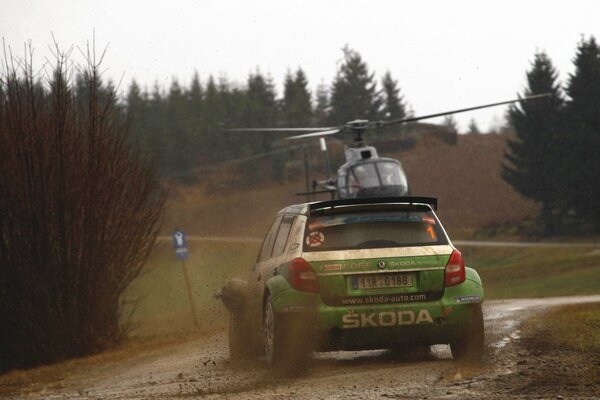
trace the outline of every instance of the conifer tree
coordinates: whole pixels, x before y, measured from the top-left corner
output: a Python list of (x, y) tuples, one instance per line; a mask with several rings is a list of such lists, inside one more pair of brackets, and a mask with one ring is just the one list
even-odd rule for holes
[(284, 82), (284, 95), (282, 103), (283, 123), (284, 126), (296, 127), (309, 126), (312, 119), (311, 95), (308, 89), (308, 83), (304, 72), (299, 68), (293, 77), (291, 73), (286, 74)]
[(480, 134), (481, 132), (474, 118), (471, 118), (468, 128), (468, 133), (471, 134)]
[(165, 171), (171, 176), (183, 181), (190, 181), (193, 177), (192, 167), (194, 162), (195, 154), (194, 148), (190, 137), (189, 132), (186, 128), (187, 106), (187, 100), (183, 90), (175, 78), (172, 82), (167, 100), (166, 118), (167, 128), (167, 143), (168, 153), (165, 162)]
[[(275, 127), (277, 123), (278, 119), (276, 95), (273, 83), (271, 79), (264, 76), (257, 70), (254, 74), (250, 74), (248, 81), (248, 85), (246, 95), (247, 100), (246, 107), (246, 126), (251, 127)], [(263, 133), (256, 137), (246, 140), (245, 149), (249, 149), (253, 154), (260, 153), (265, 153), (270, 151), (272, 143), (278, 138), (277, 134), (271, 133)], [(282, 159), (273, 156), (272, 161), (272, 177), (276, 180), (281, 180), (283, 177), (283, 172)], [(255, 172), (246, 169), (246, 183), (252, 184), (259, 181), (262, 178)]]
[(600, 158), (597, 153), (600, 148), (600, 49), (594, 37), (590, 37), (588, 40), (582, 39), (578, 46), (574, 61), (575, 69), (574, 73), (570, 75), (566, 91), (569, 98), (567, 102), (566, 113), (569, 124), (569, 134), (564, 147), (566, 154), (565, 170), (569, 178), (565, 180), (566, 188), (565, 195), (568, 200), (568, 207), (578, 216), (582, 222), (591, 222), (592, 227), (596, 232), (600, 232), (600, 166)]
[(204, 113), (203, 120), (203, 132), (206, 136), (205, 147), (203, 150), (204, 157), (211, 161), (223, 156), (229, 155), (225, 154), (227, 137), (219, 131), (224, 128), (223, 123), (226, 119), (226, 114), (227, 110), (224, 95), (219, 89), (212, 74), (208, 79), (205, 91), (203, 109)]
[(458, 141), (458, 125), (453, 115), (448, 115), (444, 117), (442, 125), (447, 128), (447, 132), (445, 132), (441, 138), (443, 141), (450, 145), (456, 145)]
[(557, 144), (564, 129), (562, 111), (564, 103), (562, 96), (557, 72), (551, 60), (545, 53), (541, 52), (536, 54), (527, 75), (527, 86), (523, 94), (525, 96), (547, 93), (551, 93), (551, 97), (524, 102), (509, 108), (508, 121), (515, 129), (517, 138), (508, 140), (509, 151), (504, 154), (506, 162), (502, 167), (502, 177), (520, 193), (542, 205), (541, 223), (547, 236), (553, 234), (559, 219), (557, 203), (560, 198), (562, 174), (560, 149)]
[(330, 120), (334, 125), (342, 124), (353, 119), (367, 119), (371, 120), (378, 119), (382, 101), (377, 90), (374, 74), (369, 71), (366, 62), (363, 61), (360, 54), (346, 46), (343, 50), (344, 54), (344, 61), (337, 73), (332, 86), (331, 99), (331, 107)]
[(219, 125), (223, 120), (225, 116), (225, 111), (223, 102), (219, 92), (219, 90), (212, 74), (208, 79), (206, 86), (204, 105), (205, 116), (204, 120), (209, 130), (213, 130), (219, 127)]
[[(223, 116), (219, 123), (220, 129), (235, 127), (235, 128), (248, 126), (246, 119), (248, 102), (247, 91), (229, 83), (225, 77), (220, 77), (218, 85), (218, 93), (223, 109)], [(251, 135), (244, 133), (233, 133), (235, 132), (224, 133), (218, 130), (215, 134), (221, 137), (222, 154), (226, 157), (242, 157), (253, 151), (254, 144)]]
[(165, 173), (165, 162), (168, 150), (167, 147), (167, 132), (166, 115), (165, 111), (166, 107), (164, 99), (159, 86), (157, 82), (155, 82), (149, 100), (147, 116), (146, 120), (149, 127), (152, 127), (146, 133), (147, 139), (149, 146), (153, 151), (156, 160), (162, 173)]
[(403, 103), (403, 99), (400, 95), (400, 90), (397, 81), (392, 78), (391, 74), (388, 70), (382, 79), (382, 85), (384, 98), (383, 99), (382, 117), (386, 119), (401, 119), (406, 117), (405, 105)]
[(314, 121), (315, 126), (322, 126), (326, 125), (329, 119), (329, 112), (330, 108), (329, 101), (329, 94), (326, 86), (324, 83), (320, 83), (317, 88), (315, 98)]
[[(249, 75), (246, 95), (247, 99), (244, 126), (249, 127), (275, 127), (277, 119), (276, 106), (276, 96), (274, 86), (270, 79), (265, 78), (259, 70), (254, 73)], [(265, 152), (269, 150), (271, 144), (276, 137), (272, 134), (261, 134), (259, 140), (255, 140), (250, 143), (261, 143), (260, 148), (254, 150)]]
[(443, 120), (442, 125), (448, 128), (451, 132), (458, 133), (458, 125), (455, 119), (452, 115), (446, 115)]
[(190, 88), (187, 92), (187, 97), (189, 101), (189, 110), (193, 113), (198, 116), (202, 114), (202, 105), (204, 97), (203, 89), (197, 70), (193, 76), (191, 81)]
[(205, 137), (203, 130), (203, 98), (204, 96), (203, 89), (197, 70), (193, 76), (189, 89), (185, 90), (186, 98), (186, 105), (184, 126), (186, 130), (195, 156), (197, 156), (200, 148), (204, 147)]
[(147, 112), (146, 106), (148, 102), (142, 96), (141, 89), (136, 81), (132, 80), (131, 84), (128, 90), (126, 101), (127, 109), (127, 114), (131, 138), (134, 144), (141, 147), (146, 151), (153, 151), (150, 147), (147, 134), (146, 114)]

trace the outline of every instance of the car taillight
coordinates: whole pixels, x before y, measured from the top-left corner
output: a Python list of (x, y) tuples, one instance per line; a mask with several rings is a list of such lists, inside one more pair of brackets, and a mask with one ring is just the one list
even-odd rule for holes
[(465, 271), (464, 262), (461, 254), (458, 250), (454, 250), (451, 255), (445, 269), (445, 286), (447, 287), (457, 285), (465, 281)]
[(293, 258), (288, 265), (288, 280), (292, 287), (300, 291), (317, 293), (319, 290), (319, 286), (316, 274), (307, 261), (302, 258)]

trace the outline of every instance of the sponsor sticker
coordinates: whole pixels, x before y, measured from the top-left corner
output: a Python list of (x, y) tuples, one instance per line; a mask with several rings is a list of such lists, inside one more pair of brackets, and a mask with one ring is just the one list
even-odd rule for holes
[(323, 233), (319, 231), (314, 231), (316, 232), (311, 232), (306, 238), (306, 244), (310, 247), (316, 247), (320, 246), (324, 243), (325, 237)]
[(342, 269), (342, 264), (326, 264), (328, 265), (323, 265), (321, 268), (322, 271), (337, 271)]
[[(396, 261), (391, 261), (390, 263), (390, 267), (394, 268), (399, 267), (412, 266), (417, 265), (417, 262), (413, 261), (415, 260), (398, 260)], [(424, 263), (420, 262), (418, 263), (423, 264)], [(428, 264), (429, 262), (425, 263)]]
[(425, 323), (433, 323), (433, 320), (428, 310), (422, 309), (417, 312), (411, 310), (399, 311), (390, 311), (371, 313), (357, 313), (350, 311), (343, 315), (342, 320), (343, 323), (342, 328), (347, 329), (369, 327), (385, 327), (411, 325), (415, 325)]
[(348, 265), (351, 269), (360, 269), (367, 268), (370, 266), (369, 262), (353, 262)]
[(453, 298), (454, 302), (459, 303), (467, 303), (480, 302), (480, 296), (472, 295), (468, 296), (463, 296), (455, 297)]

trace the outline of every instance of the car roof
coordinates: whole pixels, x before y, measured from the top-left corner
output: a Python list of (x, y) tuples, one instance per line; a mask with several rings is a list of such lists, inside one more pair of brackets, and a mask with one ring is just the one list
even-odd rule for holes
[(407, 205), (413, 205), (424, 206), (431, 210), (437, 210), (437, 198), (429, 197), (401, 196), (403, 197), (370, 197), (332, 200), (306, 203), (291, 205), (280, 210), (278, 214), (291, 214), (308, 215), (330, 213), (335, 213), (334, 210), (343, 211), (351, 208), (368, 206), (371, 209), (380, 209), (401, 208), (405, 209)]

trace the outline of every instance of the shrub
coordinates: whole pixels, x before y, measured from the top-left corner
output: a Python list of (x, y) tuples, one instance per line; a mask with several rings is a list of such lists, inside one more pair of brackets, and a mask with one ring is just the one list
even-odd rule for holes
[(164, 201), (157, 173), (151, 161), (130, 146), (127, 128), (111, 85), (103, 85), (99, 76), (99, 65), (88, 51), (84, 65), (72, 66), (69, 53), (61, 52), (56, 45), (56, 65), (50, 74), (39, 79), (33, 71), (30, 49), (23, 59), (13, 57), (5, 48), (0, 81), (0, 371), (89, 354), (113, 345), (124, 335), (124, 326), (120, 318), (122, 304), (121, 295), (130, 282), (139, 274), (156, 238)]

